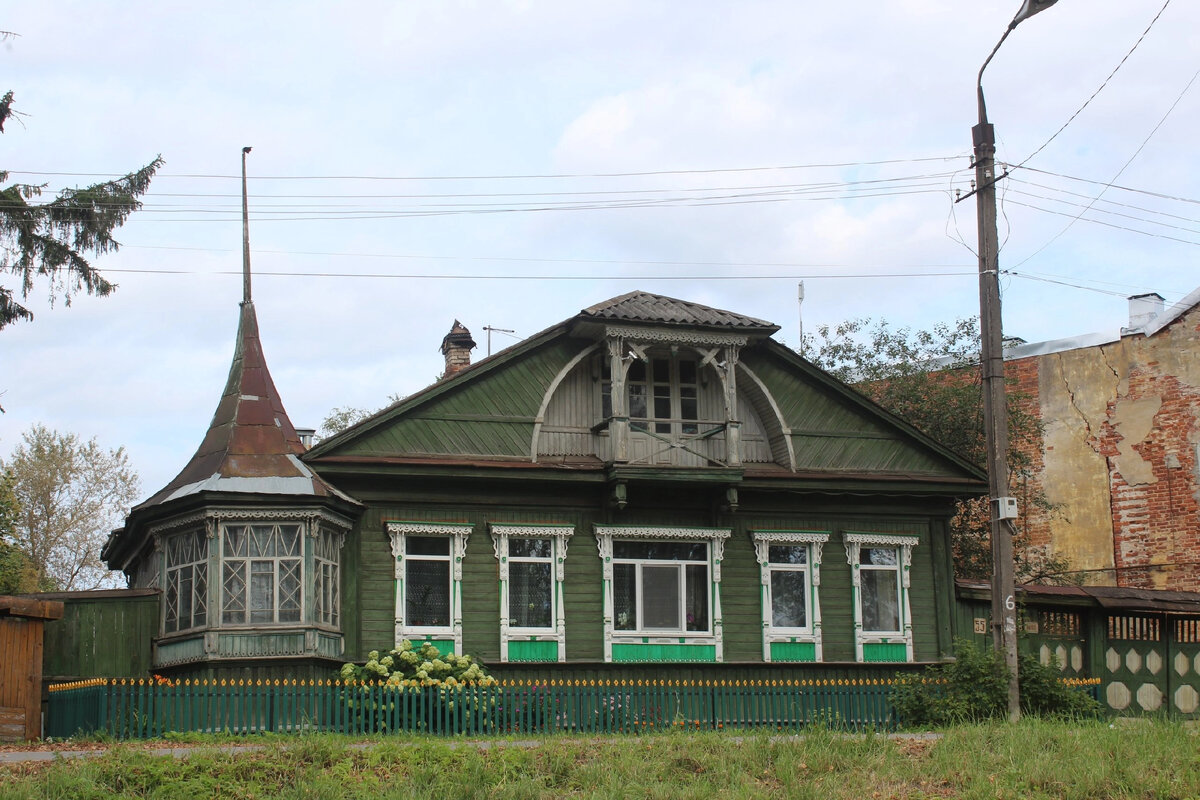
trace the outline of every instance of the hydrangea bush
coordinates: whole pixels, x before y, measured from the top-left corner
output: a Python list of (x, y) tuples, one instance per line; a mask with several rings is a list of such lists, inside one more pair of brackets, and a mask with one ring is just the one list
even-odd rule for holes
[(416, 648), (409, 640), (403, 640), (399, 647), (383, 652), (377, 650), (369, 651), (366, 664), (345, 663), (338, 673), (343, 682), (361, 684), (384, 684), (396, 686), (446, 687), (450, 688), (461, 685), (490, 686), (498, 684), (496, 679), (489, 674), (484, 666), (469, 655), (447, 654), (443, 656), (437, 647), (427, 641)]

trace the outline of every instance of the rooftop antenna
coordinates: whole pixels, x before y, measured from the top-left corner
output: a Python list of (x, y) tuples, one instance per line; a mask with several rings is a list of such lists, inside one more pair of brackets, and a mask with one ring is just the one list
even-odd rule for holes
[(247, 146), (242, 148), (242, 208), (243, 230), (243, 303), (251, 303), (251, 282), (248, 216), (246, 156), (251, 152), (252, 148)]
[(508, 329), (503, 329), (486, 325), (482, 327), (487, 333), (487, 355), (491, 356), (491, 335), (492, 331), (510, 334), (514, 334), (516, 330)]
[(805, 295), (804, 282), (800, 281), (798, 284), (798, 311), (799, 333), (800, 338), (798, 350), (801, 356), (804, 356), (805, 348), (803, 321), (803, 303)]

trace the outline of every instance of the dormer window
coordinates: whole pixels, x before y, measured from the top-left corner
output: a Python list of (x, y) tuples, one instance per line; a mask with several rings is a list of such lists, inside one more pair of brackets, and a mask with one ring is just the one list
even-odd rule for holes
[[(676, 353), (653, 355), (645, 359), (635, 357), (629, 365), (626, 380), (630, 425), (633, 430), (665, 435), (674, 434), (694, 435), (699, 432), (699, 365), (694, 357)], [(613, 415), (610, 366), (606, 358), (602, 365), (602, 415), (606, 420)]]

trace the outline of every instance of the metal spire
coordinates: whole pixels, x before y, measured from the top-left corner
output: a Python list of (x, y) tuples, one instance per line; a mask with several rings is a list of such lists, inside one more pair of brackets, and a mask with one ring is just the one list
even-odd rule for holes
[(242, 206), (243, 228), (243, 303), (252, 302), (251, 291), (250, 252), (249, 243), (247, 185), (246, 157), (251, 151), (251, 147), (247, 146), (242, 148)]

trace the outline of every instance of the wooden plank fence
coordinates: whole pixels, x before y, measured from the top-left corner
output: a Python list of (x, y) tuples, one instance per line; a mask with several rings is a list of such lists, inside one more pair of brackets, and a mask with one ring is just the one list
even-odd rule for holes
[(170, 732), (334, 732), (338, 733), (419, 732), (444, 735), (576, 733), (641, 733), (676, 729), (703, 730), (763, 728), (788, 731), (816, 725), (848, 730), (893, 729), (898, 721), (887, 697), (895, 682), (890, 679), (832, 680), (625, 680), (512, 681), (489, 686), (424, 687), (417, 685), (359, 685), (323, 680), (227, 681), (168, 681), (161, 679), (95, 679), (50, 686), (46, 736), (61, 737), (100, 733), (121, 739), (158, 737)]

